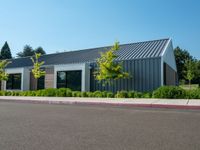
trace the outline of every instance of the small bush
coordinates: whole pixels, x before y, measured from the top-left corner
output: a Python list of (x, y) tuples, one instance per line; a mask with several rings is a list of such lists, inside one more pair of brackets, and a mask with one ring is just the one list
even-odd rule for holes
[(12, 91), (5, 91), (5, 96), (12, 96)]
[(110, 98), (114, 98), (114, 94), (111, 92), (107, 92), (107, 96), (105, 97)]
[(147, 97), (147, 95), (143, 95), (143, 93), (135, 91), (129, 91), (128, 94), (128, 98), (138, 98)]
[(128, 94), (128, 98), (135, 98), (135, 91), (129, 91)]
[(5, 96), (5, 91), (0, 91), (0, 96)]
[(66, 89), (66, 97), (72, 97), (72, 93), (71, 89), (67, 88)]
[(87, 92), (81, 92), (81, 97), (88, 97), (88, 96)]
[(186, 91), (183, 89), (179, 87), (171, 86), (164, 86), (159, 88), (153, 92), (153, 98), (167, 98), (171, 99), (175, 98), (173, 99), (178, 99), (185, 98), (186, 96)]
[(94, 97), (94, 96), (93, 92), (85, 92), (87, 93), (87, 97)]
[(93, 94), (94, 97), (100, 97), (98, 98), (103, 97), (103, 93), (100, 91), (95, 91)]
[(59, 97), (71, 97), (72, 95), (72, 91), (68, 88), (60, 88), (58, 89), (54, 89), (55, 91), (56, 96)]
[(128, 98), (128, 92), (126, 91), (118, 91), (116, 95), (114, 96), (117, 98)]
[(200, 99), (200, 88), (197, 89), (193, 90), (191, 90), (187, 91), (187, 98), (190, 99)]
[(142, 98), (143, 94), (144, 93), (139, 92), (135, 92), (134, 97), (137, 98)]
[(56, 97), (66, 97), (66, 89), (64, 88), (60, 88), (56, 90)]
[(79, 91), (72, 91), (72, 97), (81, 97), (81, 92)]
[(56, 96), (56, 89), (52, 88), (47, 88), (49, 89), (40, 90), (41, 97), (42, 96), (52, 97)]
[(152, 98), (152, 93), (146, 92), (148, 93), (143, 93), (142, 96), (142, 98)]

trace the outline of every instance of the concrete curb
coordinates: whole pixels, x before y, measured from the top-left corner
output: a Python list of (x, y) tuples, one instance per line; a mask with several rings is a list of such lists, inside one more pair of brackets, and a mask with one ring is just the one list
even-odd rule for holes
[(22, 97), (16, 96), (18, 97), (12, 96), (0, 96), (0, 101), (5, 102), (13, 102), (22, 103), (49, 104), (72, 104), (91, 105), (98, 105), (107, 106), (105, 105), (112, 106), (118, 106), (135, 107), (154, 108), (159, 108), (178, 109), (200, 109), (200, 100), (189, 100), (192, 102), (188, 102), (188, 100), (176, 100), (152, 99), (122, 99), (102, 98), (68, 98), (48, 97)]

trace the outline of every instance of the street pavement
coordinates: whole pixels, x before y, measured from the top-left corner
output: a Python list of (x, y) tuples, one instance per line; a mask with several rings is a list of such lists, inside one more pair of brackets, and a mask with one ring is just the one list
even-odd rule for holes
[(0, 101), (0, 150), (200, 150), (200, 110), (179, 110), (171, 109), (139, 108), (112, 106), (108, 106), (74, 105), (38, 104), (10, 102), (4, 102)]

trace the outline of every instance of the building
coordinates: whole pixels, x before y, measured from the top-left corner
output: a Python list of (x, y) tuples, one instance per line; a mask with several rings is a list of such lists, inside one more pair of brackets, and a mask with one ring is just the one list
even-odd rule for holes
[(174, 53), (171, 39), (159, 39), (161, 40), (156, 40), (120, 45), (120, 50), (116, 52), (118, 56), (115, 60), (122, 62), (125, 71), (129, 73), (131, 77), (128, 79), (122, 79), (115, 81), (112, 85), (108, 85), (104, 86), (96, 80), (93, 74), (96, 66), (96, 59), (100, 56), (100, 52), (105, 52), (111, 47), (104, 47), (89, 49), (74, 51), (65, 52), (61, 53), (49, 54), (41, 56), (41, 60), (45, 61), (43, 68), (46, 72), (46, 76), (37, 80), (33, 78), (31, 71), (33, 65), (30, 57), (11, 59), (12, 63), (7, 66), (6, 71), (9, 75), (8, 81), (2, 82), (1, 87), (4, 90), (33, 90), (47, 88), (56, 88), (67, 87), (73, 90), (82, 91), (94, 91), (98, 90), (105, 91), (103, 90), (115, 92), (121, 90), (125, 90), (132, 91), (130, 90), (141, 91), (151, 91), (161, 86), (166, 85), (176, 85), (177, 81), (177, 72)]

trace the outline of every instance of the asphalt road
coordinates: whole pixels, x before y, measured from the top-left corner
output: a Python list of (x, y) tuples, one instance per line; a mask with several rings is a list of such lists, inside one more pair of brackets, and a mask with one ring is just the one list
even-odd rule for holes
[(8, 102), (0, 102), (0, 150), (200, 150), (200, 111), (190, 111), (162, 109), (146, 109), (104, 106), (59, 105), (39, 104), (32, 104)]

